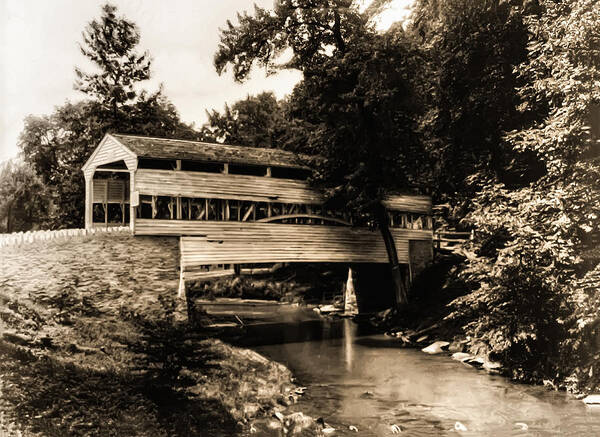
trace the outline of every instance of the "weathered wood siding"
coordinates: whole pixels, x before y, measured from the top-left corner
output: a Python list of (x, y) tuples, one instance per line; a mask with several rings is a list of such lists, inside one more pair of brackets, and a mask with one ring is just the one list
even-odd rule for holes
[(297, 180), (229, 174), (160, 170), (139, 169), (135, 174), (136, 189), (140, 194), (189, 197), (231, 199), (253, 201), (313, 204), (322, 202), (321, 197), (307, 186), (306, 182)]
[[(208, 198), (233, 199), (237, 200), (305, 204), (321, 204), (324, 198), (304, 181), (243, 175), (179, 171), (138, 169), (135, 175), (135, 190), (147, 195), (174, 196)], [(393, 210), (427, 214), (431, 212), (431, 199), (425, 196), (391, 195), (383, 202), (389, 210)]]
[(409, 195), (389, 195), (384, 199), (383, 203), (386, 208), (391, 211), (399, 211), (426, 214), (431, 214), (432, 208), (432, 203), (431, 198), (427, 196)]
[[(387, 263), (388, 259), (384, 244), (379, 232), (363, 228), (355, 228), (339, 226), (318, 226), (260, 223), (218, 222), (136, 219), (135, 235), (182, 235), (182, 258), (186, 267), (205, 264), (295, 262), (358, 262)], [(409, 263), (408, 240), (431, 241), (432, 232), (423, 230), (392, 229), (400, 262)]]
[(103, 140), (87, 162), (84, 171), (88, 174), (92, 174), (96, 167), (102, 165), (123, 160), (125, 163), (128, 169), (135, 169), (137, 166), (137, 156), (127, 149), (110, 135), (106, 135)]
[(93, 203), (120, 203), (129, 201), (129, 190), (127, 189), (127, 185), (124, 180), (95, 179), (93, 179)]
[(425, 270), (430, 265), (433, 260), (433, 243), (417, 240), (410, 240), (409, 243), (410, 270), (411, 280), (415, 278)]

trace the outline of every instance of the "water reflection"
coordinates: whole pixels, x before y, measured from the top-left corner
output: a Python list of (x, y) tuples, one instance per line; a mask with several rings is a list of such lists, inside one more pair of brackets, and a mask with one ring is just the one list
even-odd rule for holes
[[(323, 417), (339, 431), (335, 435), (356, 435), (348, 429), (349, 425), (357, 426), (361, 435), (380, 436), (391, 435), (391, 425), (396, 424), (403, 428), (402, 435), (479, 435), (502, 436), (524, 435), (547, 436), (553, 435), (592, 436), (600, 435), (600, 415), (586, 408), (584, 404), (560, 393), (548, 392), (544, 388), (513, 384), (503, 377), (491, 376), (443, 356), (430, 356), (417, 351), (396, 348), (395, 339), (382, 336), (355, 337), (357, 331), (350, 321), (341, 321), (343, 337), (326, 339), (325, 332), (331, 332), (331, 326), (325, 327), (320, 340), (256, 347), (258, 351), (289, 366), (297, 376), (301, 384), (309, 387), (306, 396), (291, 410), (302, 411), (315, 417)], [(457, 421), (465, 425), (468, 431), (457, 432), (454, 427)], [(521, 424), (526, 424), (526, 431)]]
[(345, 362), (347, 371), (350, 371), (352, 367), (353, 352), (354, 338), (355, 340), (353, 325), (349, 320), (345, 319), (343, 322), (343, 328), (344, 334), (343, 336), (344, 340)]
[[(291, 411), (301, 411), (314, 417), (322, 417), (338, 431), (333, 435), (356, 435), (348, 426), (355, 425), (361, 436), (392, 436), (391, 425), (401, 426), (403, 436), (471, 435), (476, 436), (600, 436), (600, 411), (587, 408), (584, 404), (561, 393), (550, 392), (543, 388), (514, 384), (502, 377), (492, 376), (452, 360), (446, 356), (429, 356), (418, 351), (397, 348), (396, 339), (379, 335), (372, 335), (349, 320), (324, 321), (310, 311), (270, 306), (260, 309), (253, 307), (250, 314), (244, 314), (244, 308), (234, 309), (244, 321), (254, 320), (238, 340), (241, 344), (252, 344), (257, 351), (288, 366), (308, 390), (299, 403), (290, 407)], [(455, 431), (456, 421), (464, 424), (468, 431)]]

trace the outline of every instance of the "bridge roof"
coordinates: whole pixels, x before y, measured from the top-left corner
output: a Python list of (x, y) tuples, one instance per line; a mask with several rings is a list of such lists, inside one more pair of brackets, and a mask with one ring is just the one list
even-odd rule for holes
[(309, 157), (282, 150), (228, 145), (202, 142), (137, 136), (118, 134), (109, 134), (140, 158), (167, 159), (176, 159), (237, 164), (269, 166), (304, 169), (308, 168), (307, 164)]

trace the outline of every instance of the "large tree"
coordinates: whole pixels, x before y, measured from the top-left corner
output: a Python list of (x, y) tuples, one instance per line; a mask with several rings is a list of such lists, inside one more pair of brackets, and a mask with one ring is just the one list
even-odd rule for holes
[[(365, 29), (366, 20), (354, 7), (352, 0), (326, 0), (317, 2), (313, 0), (276, 0), (272, 11), (255, 6), (254, 15), (246, 13), (238, 14), (238, 25), (227, 21), (227, 27), (221, 31), (221, 40), (214, 61), (217, 72), (222, 73), (228, 66), (232, 68), (235, 80), (242, 81), (246, 79), (256, 63), (265, 67), (270, 73), (281, 67), (296, 68), (308, 74), (313, 67), (319, 71), (319, 66), (331, 56), (341, 57), (348, 50), (354, 37)], [(292, 50), (292, 58), (283, 65), (278, 64), (279, 57), (287, 48)]]
[(230, 106), (226, 104), (223, 113), (213, 110), (207, 113), (209, 122), (204, 126), (213, 135), (221, 141), (227, 144), (268, 148), (278, 147), (278, 141), (285, 131), (285, 119), (282, 107), (272, 92), (264, 92), (254, 96), (249, 96), (236, 102)]
[(81, 53), (94, 63), (99, 71), (87, 73), (78, 68), (75, 69), (77, 77), (75, 88), (83, 92), (96, 100), (104, 107), (109, 110), (116, 121), (120, 118), (119, 110), (124, 105), (135, 101), (140, 95), (137, 85), (141, 82), (150, 78), (150, 60), (148, 52), (138, 54), (136, 50), (140, 40), (140, 34), (136, 24), (123, 17), (118, 17), (116, 7), (106, 3), (102, 8), (102, 15), (99, 20), (92, 20), (82, 34), (84, 43), (80, 47)]
[(331, 0), (317, 3), (309, 0), (281, 0), (276, 2), (272, 12), (256, 7), (254, 15), (239, 15), (239, 25), (230, 24), (221, 34), (221, 43), (215, 57), (215, 65), (219, 73), (231, 65), (236, 80), (245, 80), (255, 62), (273, 68), (277, 67), (277, 53), (290, 48), (294, 56), (286, 66), (301, 69), (305, 79), (295, 90), (290, 100), (289, 112), (307, 128), (307, 149), (323, 158), (315, 171), (313, 182), (325, 191), (332, 207), (347, 208), (354, 212), (357, 222), (376, 222), (385, 240), (400, 303), (406, 302), (406, 292), (403, 288), (396, 251), (381, 201), (387, 192), (411, 190), (428, 182), (427, 169), (429, 165), (416, 136), (416, 116), (420, 107), (410, 84), (417, 72), (418, 55), (400, 26), (384, 35), (377, 34), (350, 0)]

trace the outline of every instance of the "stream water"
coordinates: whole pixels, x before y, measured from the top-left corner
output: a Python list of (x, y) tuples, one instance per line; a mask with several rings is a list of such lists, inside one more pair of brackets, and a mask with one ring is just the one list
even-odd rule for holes
[[(253, 320), (243, 338), (258, 352), (289, 367), (300, 384), (307, 387), (306, 393), (288, 411), (300, 411), (313, 417), (321, 417), (337, 431), (331, 435), (393, 436), (392, 426), (397, 425), (405, 436), (474, 435), (481, 436), (600, 436), (600, 409), (592, 408), (566, 394), (550, 391), (542, 387), (516, 384), (503, 377), (490, 375), (454, 360), (446, 355), (428, 355), (417, 350), (399, 348), (394, 338), (365, 332), (350, 320), (323, 320), (311, 312), (299, 308), (258, 306), (248, 309), (234, 308), (243, 320)], [(348, 429), (352, 424), (359, 432)]]

